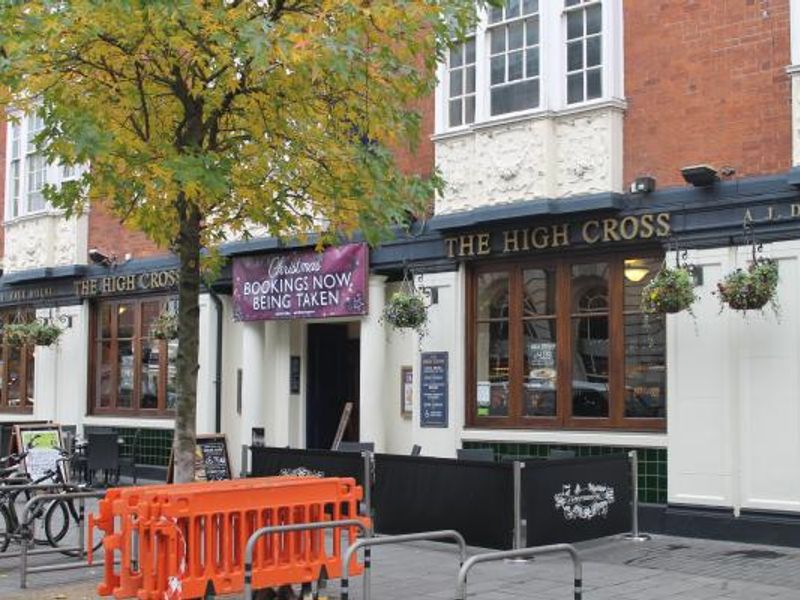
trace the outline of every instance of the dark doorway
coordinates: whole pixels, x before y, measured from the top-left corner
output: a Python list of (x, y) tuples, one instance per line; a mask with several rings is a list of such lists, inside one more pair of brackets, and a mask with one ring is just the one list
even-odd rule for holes
[(347, 402), (353, 402), (353, 408), (343, 440), (355, 442), (359, 441), (359, 380), (360, 340), (349, 335), (350, 329), (347, 324), (309, 324), (307, 336), (308, 358), (306, 405), (306, 447), (312, 448), (330, 449), (334, 439), (342, 413)]

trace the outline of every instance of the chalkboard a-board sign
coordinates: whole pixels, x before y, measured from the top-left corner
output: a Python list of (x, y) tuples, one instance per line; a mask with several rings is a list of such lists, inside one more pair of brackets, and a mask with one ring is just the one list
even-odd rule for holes
[(448, 427), (448, 377), (449, 373), (447, 352), (429, 352), (421, 354), (420, 387), (420, 427), (435, 427), (444, 428)]
[(45, 477), (48, 473), (60, 468), (62, 477), (68, 482), (68, 474), (64, 468), (63, 463), (59, 463), (60, 452), (63, 447), (62, 431), (60, 425), (55, 423), (45, 423), (43, 424), (25, 424), (15, 425), (13, 430), (12, 447), (14, 453), (28, 452), (27, 456), (22, 462), (23, 469), (30, 476), (33, 481), (38, 481)]
[[(222, 434), (206, 434), (197, 436), (195, 454), (195, 481), (214, 481), (232, 479), (226, 436)], [(167, 478), (167, 483), (172, 483), (174, 479), (173, 455), (171, 452)]]

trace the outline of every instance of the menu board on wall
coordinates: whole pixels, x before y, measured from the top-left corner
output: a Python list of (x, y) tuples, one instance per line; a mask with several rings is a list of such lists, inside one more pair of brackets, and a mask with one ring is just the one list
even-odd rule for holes
[(427, 352), (421, 354), (420, 387), (420, 427), (448, 428), (448, 377), (449, 373), (447, 352)]
[(234, 319), (242, 321), (337, 317), (367, 314), (367, 285), (369, 261), (368, 250), (366, 244), (348, 244), (329, 248), (323, 251), (307, 250), (276, 254), (236, 257), (233, 263), (233, 291)]
[[(224, 434), (197, 435), (195, 451), (195, 481), (214, 481), (232, 479), (232, 477), (226, 438)], [(174, 457), (171, 453), (168, 470), (167, 483), (174, 482)]]

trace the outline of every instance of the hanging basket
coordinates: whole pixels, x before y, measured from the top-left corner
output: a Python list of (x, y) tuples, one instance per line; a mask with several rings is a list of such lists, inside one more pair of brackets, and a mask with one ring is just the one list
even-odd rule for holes
[(6, 341), (9, 345), (16, 347), (22, 347), (27, 345), (48, 347), (56, 344), (64, 330), (56, 325), (51, 323), (38, 320), (27, 323), (11, 323), (5, 326), (3, 330), (3, 334)]
[(164, 311), (156, 317), (152, 323), (150, 328), (151, 336), (156, 339), (169, 340), (177, 339), (178, 335), (178, 317), (176, 313), (169, 311)]
[(642, 309), (645, 313), (656, 314), (674, 314), (687, 310), (691, 312), (692, 305), (697, 299), (694, 289), (695, 285), (691, 267), (687, 266), (679, 266), (672, 268), (664, 266), (642, 290)]
[(399, 291), (392, 295), (384, 308), (382, 315), (383, 320), (397, 330), (413, 329), (423, 336), (427, 325), (427, 306), (424, 297), (417, 292)]
[(779, 274), (777, 262), (770, 259), (758, 258), (749, 264), (747, 270), (739, 269), (727, 275), (722, 281), (717, 284), (717, 293), (722, 303), (735, 310), (745, 311), (762, 309), (769, 303), (777, 313), (776, 293), (779, 280)]

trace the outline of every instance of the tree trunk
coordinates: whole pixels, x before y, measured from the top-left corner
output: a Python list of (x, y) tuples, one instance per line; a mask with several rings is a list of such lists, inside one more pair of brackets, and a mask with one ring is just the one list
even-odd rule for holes
[(196, 437), (196, 401), (199, 342), (199, 317), (200, 261), (201, 244), (200, 239), (201, 222), (199, 213), (194, 206), (184, 206), (176, 248), (180, 261), (178, 336), (179, 343), (176, 370), (178, 394), (176, 409), (173, 454), (174, 482), (178, 483), (194, 481)]

